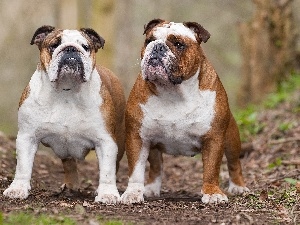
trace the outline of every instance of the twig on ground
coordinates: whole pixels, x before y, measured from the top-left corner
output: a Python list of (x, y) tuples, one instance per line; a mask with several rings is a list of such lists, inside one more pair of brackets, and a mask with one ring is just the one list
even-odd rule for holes
[(269, 144), (273, 145), (285, 143), (287, 142), (300, 141), (300, 137), (291, 137), (289, 138), (284, 138), (276, 140), (271, 140), (270, 139)]

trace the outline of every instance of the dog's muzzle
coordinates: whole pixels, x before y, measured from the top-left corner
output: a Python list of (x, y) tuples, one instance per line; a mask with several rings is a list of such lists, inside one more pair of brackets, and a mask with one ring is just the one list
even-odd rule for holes
[(166, 55), (167, 51), (167, 49), (165, 45), (161, 43), (157, 43), (153, 48), (151, 54), (150, 52), (149, 64), (154, 67), (159, 66), (163, 66), (163, 59)]
[(146, 60), (147, 64), (144, 68), (144, 75), (145, 79), (154, 82), (162, 84), (172, 83), (173, 85), (180, 84), (182, 81), (182, 77), (178, 77), (174, 75), (174, 72), (178, 69), (175, 56), (170, 53), (170, 51), (167, 46), (163, 43), (156, 43), (152, 48), (150, 52), (147, 57), (148, 59)]
[(84, 65), (82, 58), (82, 54), (76, 47), (72, 46), (66, 46), (58, 55), (59, 59), (58, 61), (57, 74), (56, 79), (51, 82), (54, 82), (55, 89), (67, 91), (75, 88), (75, 90), (79, 90), (80, 84), (81, 84), (87, 81), (86, 79)]
[(77, 76), (81, 76), (83, 80), (84, 76), (84, 68), (82, 60), (79, 52), (76, 47), (72, 46), (67, 46), (67, 47), (63, 49), (61, 58), (60, 59), (58, 67), (58, 75), (62, 74), (63, 73), (68, 73), (71, 77), (72, 75)]

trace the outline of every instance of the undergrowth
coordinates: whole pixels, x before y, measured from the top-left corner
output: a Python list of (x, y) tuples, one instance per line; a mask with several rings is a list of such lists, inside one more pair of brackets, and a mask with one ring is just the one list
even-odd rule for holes
[[(300, 73), (292, 73), (289, 79), (281, 83), (278, 88), (277, 92), (269, 94), (266, 98), (262, 103), (258, 105), (250, 104), (246, 108), (237, 110), (234, 115), (236, 119), (238, 126), (239, 126), (240, 134), (242, 142), (247, 142), (253, 136), (261, 132), (265, 126), (265, 124), (259, 122), (257, 117), (260, 111), (264, 109), (273, 109), (277, 107), (281, 103), (289, 100), (290, 94), (296, 90), (296, 89), (300, 87)], [(293, 124), (281, 124), (279, 129), (286, 130), (290, 128)], [(300, 104), (293, 109), (295, 113), (300, 112)]]
[[(0, 225), (31, 225), (35, 224), (42, 225), (74, 225), (81, 224), (79, 223), (73, 219), (65, 216), (54, 216), (45, 214), (35, 215), (31, 213), (27, 212), (17, 212), (9, 214), (5, 217), (0, 211)], [(100, 217), (95, 219), (100, 223), (98, 224), (109, 225), (120, 225), (125, 224), (121, 221), (117, 220), (107, 220), (107, 221)], [(97, 222), (94, 223), (97, 224)]]

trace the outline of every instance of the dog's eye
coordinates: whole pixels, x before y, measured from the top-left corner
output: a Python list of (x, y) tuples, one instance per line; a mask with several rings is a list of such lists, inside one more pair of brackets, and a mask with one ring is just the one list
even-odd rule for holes
[(186, 46), (184, 46), (186, 45), (180, 42), (176, 41), (174, 44), (175, 47), (179, 50), (184, 50)]
[(61, 44), (58, 42), (54, 42), (56, 43), (51, 44), (49, 48), (50, 49), (50, 53), (51, 51), (53, 54), (54, 50)]
[(145, 46), (146, 46), (151, 42), (155, 40), (154, 38), (149, 38), (145, 40)]
[(83, 44), (82, 47), (83, 47), (85, 51), (89, 51), (90, 49), (91, 48), (87, 45)]

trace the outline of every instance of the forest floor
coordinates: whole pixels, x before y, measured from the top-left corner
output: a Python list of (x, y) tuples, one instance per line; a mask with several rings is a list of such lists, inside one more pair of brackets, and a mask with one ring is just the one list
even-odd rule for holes
[[(3, 224), (9, 224), (10, 218), (15, 214), (23, 212), (37, 216), (46, 215), (57, 220), (57, 224), (67, 224), (66, 218), (70, 218), (77, 224), (88, 224), (92, 225), (101, 224), (300, 224), (300, 200), (299, 185), (295, 183), (300, 180), (300, 121), (299, 104), (300, 89), (291, 98), (272, 109), (265, 109), (259, 112), (256, 116), (259, 129), (244, 145), (243, 152), (241, 159), (244, 177), (247, 185), (251, 192), (241, 196), (229, 196), (229, 203), (218, 205), (206, 205), (201, 202), (201, 191), (203, 169), (201, 155), (193, 158), (164, 155), (164, 173), (161, 198), (147, 198), (143, 204), (123, 205), (105, 205), (94, 202), (94, 193), (98, 184), (98, 164), (94, 158), (79, 162), (79, 170), (81, 185), (81, 193), (60, 192), (63, 179), (63, 169), (60, 160), (50, 152), (39, 150), (34, 161), (34, 167), (31, 181), (32, 185), (31, 195), (25, 200), (12, 200), (5, 197), (1, 194), (12, 181), (16, 164), (15, 155), (15, 140), (0, 134), (0, 212)], [(123, 158), (117, 175), (118, 179), (117, 185), (120, 193), (124, 193), (128, 180), (128, 175), (126, 158)], [(220, 175), (220, 183), (225, 192), (228, 185), (228, 173), (225, 156), (224, 157)]]

